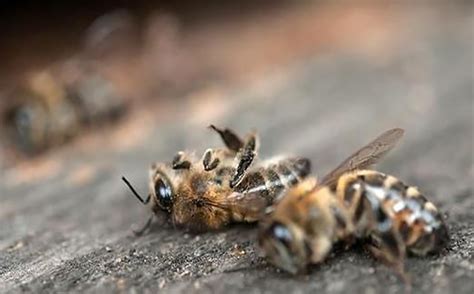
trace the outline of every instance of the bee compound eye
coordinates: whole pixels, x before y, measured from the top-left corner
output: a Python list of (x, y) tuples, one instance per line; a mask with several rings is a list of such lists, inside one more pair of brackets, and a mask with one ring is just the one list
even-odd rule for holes
[(25, 107), (23, 107), (16, 110), (13, 116), (14, 116), (13, 120), (17, 128), (26, 128), (30, 126), (33, 120), (34, 115), (31, 110)]
[(289, 229), (283, 224), (279, 222), (275, 222), (269, 227), (268, 232), (272, 237), (281, 243), (286, 247), (289, 247), (293, 239), (293, 237)]
[(26, 138), (30, 136), (33, 128), (35, 127), (35, 122), (37, 125), (37, 119), (38, 113), (31, 107), (26, 106), (22, 106), (15, 110), (12, 115), (11, 119), (11, 123), (14, 125), (15, 129), (19, 136)]
[(163, 209), (168, 210), (171, 208), (173, 201), (173, 195), (172, 190), (170, 185), (166, 180), (162, 178), (158, 178), (155, 182), (155, 194), (160, 205)]

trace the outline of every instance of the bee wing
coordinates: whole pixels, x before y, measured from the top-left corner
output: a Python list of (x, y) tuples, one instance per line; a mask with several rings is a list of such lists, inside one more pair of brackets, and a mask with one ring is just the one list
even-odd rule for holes
[(248, 222), (257, 221), (263, 216), (265, 209), (268, 205), (267, 200), (261, 196), (257, 193), (252, 192), (246, 193), (233, 192), (232, 194), (228, 196), (225, 200), (216, 205), (221, 208), (231, 212), (238, 218)]
[(375, 139), (351, 155), (338, 166), (324, 177), (319, 185), (325, 185), (334, 189), (338, 179), (345, 173), (360, 169), (365, 169), (376, 163), (390, 151), (394, 148), (396, 144), (402, 137), (404, 133), (404, 130), (400, 128), (394, 128), (383, 133)]

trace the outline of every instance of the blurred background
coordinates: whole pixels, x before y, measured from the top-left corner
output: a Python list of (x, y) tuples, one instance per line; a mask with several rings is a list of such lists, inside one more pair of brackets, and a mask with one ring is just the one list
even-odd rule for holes
[[(28, 245), (66, 243), (64, 259), (75, 260), (93, 251), (93, 259), (107, 258), (99, 249), (105, 243), (123, 253), (132, 245), (121, 241), (130, 225), (141, 219), (143, 211), (119, 181), (121, 175), (126, 175), (146, 194), (148, 165), (155, 161), (169, 161), (179, 149), (202, 151), (221, 143), (206, 127), (211, 124), (232, 128), (243, 134), (252, 129), (260, 131), (262, 157), (283, 153), (296, 153), (312, 158), (315, 174), (322, 175), (357, 148), (388, 128), (403, 127), (408, 131), (403, 143), (382, 165), (382, 169), (423, 186), (441, 206), (451, 211), (451, 221), (472, 221), (473, 73), (473, 5), (471, 1), (283, 1), (214, 1), (148, 1), (106, 0), (102, 1), (2, 0), (0, 4), (0, 192), (0, 249), (18, 248), (20, 256), (29, 252)], [(9, 290), (25, 284), (35, 290), (43, 276), (42, 270), (34, 270), (23, 276), (16, 255), (6, 254), (2, 264), (11, 264), (0, 271), (0, 280)], [(171, 274), (154, 272), (154, 281), (182, 281), (182, 276), (175, 276), (183, 267), (170, 266)], [(112, 271), (100, 279), (107, 286), (124, 287)], [(62, 268), (45, 258), (43, 262), (53, 275)], [(424, 291), (436, 288), (446, 290), (455, 283), (434, 283)], [(150, 264), (139, 264), (134, 271), (153, 271)], [(170, 242), (176, 245), (187, 241), (177, 234)], [(65, 290), (73, 286), (59, 283), (49, 287)], [(156, 286), (150, 279), (142, 277), (144, 285)], [(76, 238), (86, 249), (77, 251)], [(463, 258), (455, 254), (450, 257), (455, 263)], [(232, 267), (231, 257), (220, 261)], [(472, 272), (455, 276), (459, 279), (471, 276)], [(276, 281), (268, 287), (281, 291)], [(369, 286), (377, 288), (380, 283), (368, 281)], [(189, 272), (200, 271), (204, 269), (196, 267)], [(259, 282), (248, 277), (249, 284)]]
[[(226, 92), (232, 89), (247, 89), (260, 81), (289, 72), (290, 68), (319, 56), (327, 58), (336, 52), (381, 66), (396, 62), (400, 63), (400, 77), (419, 90), (430, 91), (429, 81), (421, 81), (432, 71), (433, 45), (426, 42), (436, 33), (444, 34), (450, 29), (468, 44), (472, 35), (467, 31), (470, 2), (437, 1), (429, 5), (423, 0), (410, 5), (402, 1), (244, 1), (224, 4), (219, 1), (207, 1), (197, 4), (190, 1), (74, 1), (66, 3), (52, 0), (44, 1), (1, 1), (0, 30), (0, 85), (2, 133), (2, 150), (6, 161), (21, 159), (26, 155), (35, 156), (70, 142), (97, 127), (115, 127), (123, 123), (123, 117), (145, 119), (149, 114), (156, 124), (168, 123), (178, 113), (186, 113), (186, 120), (201, 119), (211, 122), (231, 99)], [(315, 104), (324, 107), (326, 97), (314, 96)], [(410, 54), (414, 56), (402, 61), (396, 59)]]

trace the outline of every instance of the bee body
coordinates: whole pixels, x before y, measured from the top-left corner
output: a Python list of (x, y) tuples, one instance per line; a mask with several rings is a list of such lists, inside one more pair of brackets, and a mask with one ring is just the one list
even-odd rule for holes
[(428, 253), (438, 251), (447, 241), (447, 229), (436, 207), (415, 187), (406, 185), (397, 178), (379, 172), (368, 170), (363, 170), (347, 174), (340, 178), (337, 189), (337, 197), (349, 211), (356, 230), (357, 238), (368, 237), (373, 238), (376, 242), (380, 239), (379, 235), (394, 229), (401, 239), (407, 251), (416, 255), (424, 255)]
[(309, 161), (303, 158), (297, 158), (290, 157), (286, 158), (278, 158), (262, 163), (262, 166), (252, 171), (249, 171), (245, 179), (238, 185), (234, 189), (237, 193), (255, 194), (265, 199), (268, 205), (273, 203), (281, 196), (284, 191), (298, 183), (309, 174), (310, 166)]
[(219, 229), (232, 222), (255, 222), (260, 218), (265, 207), (273, 203), (290, 187), (295, 185), (306, 177), (310, 171), (310, 163), (308, 159), (297, 157), (280, 157), (259, 162), (257, 155), (258, 144), (256, 134), (252, 133), (243, 141), (229, 129), (221, 130), (212, 126), (221, 136), (227, 148), (207, 149), (201, 159), (191, 153), (179, 152), (170, 163), (156, 163), (151, 166), (149, 184), (151, 207), (155, 214), (160, 214), (164, 211), (174, 225), (198, 232)]
[(349, 245), (356, 239), (365, 241), (367, 247), (376, 257), (393, 266), (404, 277), (403, 262), (407, 253), (423, 256), (440, 250), (449, 241), (447, 229), (438, 210), (416, 187), (408, 186), (396, 178), (379, 172), (365, 169), (376, 162), (393, 147), (403, 134), (402, 129), (394, 129), (386, 132), (348, 158), (319, 182), (314, 178), (308, 178), (288, 190), (282, 199), (270, 208), (267, 217), (260, 222), (259, 243), (266, 255), (273, 264), (292, 273), (304, 271), (309, 264), (319, 263), (325, 259), (335, 242), (343, 242)]
[(23, 83), (18, 85), (11, 91), (10, 96), (14, 103), (5, 109), (0, 115), (4, 123), (3, 127), (8, 139), (26, 153), (34, 154), (50, 147), (62, 144), (76, 135), (84, 128), (108, 121), (114, 121), (123, 114), (127, 106), (124, 99), (116, 93), (111, 83), (96, 70), (79, 67), (79, 73), (72, 81), (68, 81), (63, 77), (62, 72), (55, 72), (52, 68), (35, 73)]

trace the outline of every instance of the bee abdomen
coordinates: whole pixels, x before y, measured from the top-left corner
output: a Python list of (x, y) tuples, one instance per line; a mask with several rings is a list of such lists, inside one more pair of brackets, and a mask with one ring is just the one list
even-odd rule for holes
[[(353, 220), (356, 224), (368, 214), (373, 223), (364, 223), (366, 233), (370, 231), (381, 232), (388, 229), (395, 228), (405, 243), (407, 250), (418, 255), (424, 255), (429, 252), (437, 251), (445, 245), (448, 239), (447, 229), (436, 207), (421, 194), (417, 188), (408, 186), (395, 177), (374, 171), (358, 171), (340, 178), (338, 185), (338, 197), (342, 198), (346, 206), (353, 211)], [(381, 214), (389, 216), (388, 218), (379, 218)]]
[(262, 174), (263, 171), (255, 171), (247, 174), (243, 179), (234, 189), (237, 192), (245, 194), (257, 194), (266, 200), (269, 205), (273, 199), (272, 191), (268, 189), (266, 184), (266, 180)]
[(273, 167), (271, 167), (266, 169), (261, 173), (264, 175), (265, 179), (265, 184), (267, 188), (270, 192), (273, 198), (277, 198), (285, 189), (287, 187), (284, 185), (280, 175), (279, 174)]
[(278, 174), (281, 182), (288, 188), (293, 186), (299, 182), (307, 176), (310, 172), (311, 168), (311, 164), (309, 160), (305, 158), (287, 158), (270, 167), (272, 169)]
[(387, 176), (386, 186), (389, 191), (388, 197), (386, 201), (390, 202), (390, 207), (396, 217), (406, 223), (409, 229), (406, 239), (407, 248), (415, 254), (424, 255), (429, 252), (437, 251), (443, 247), (448, 240), (448, 236), (446, 226), (441, 215), (435, 205), (431, 202), (415, 187), (406, 185), (395, 177)]
[(309, 159), (305, 158), (291, 158), (287, 160), (290, 166), (290, 167), (300, 180), (304, 179), (305, 178), (310, 174), (311, 170), (311, 162)]
[[(434, 204), (427, 199), (416, 187), (405, 186), (406, 188), (399, 198), (395, 198), (391, 207), (397, 221), (397, 223), (402, 223), (397, 228), (404, 240), (408, 251), (416, 255), (426, 255), (427, 253), (440, 251), (447, 243), (449, 238), (446, 226), (440, 214)], [(395, 181), (394, 187), (402, 186)]]
[(262, 197), (266, 199), (268, 204), (272, 203), (281, 196), (284, 191), (300, 182), (305, 177), (310, 173), (310, 163), (308, 159), (300, 158), (289, 158), (287, 159), (279, 160), (255, 171), (249, 173), (235, 189), (235, 191), (242, 193), (257, 193)]

